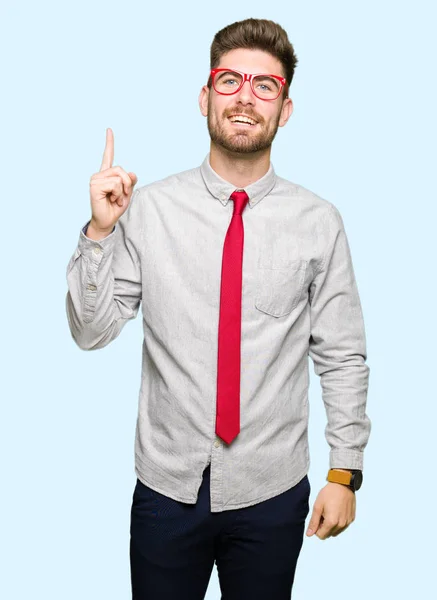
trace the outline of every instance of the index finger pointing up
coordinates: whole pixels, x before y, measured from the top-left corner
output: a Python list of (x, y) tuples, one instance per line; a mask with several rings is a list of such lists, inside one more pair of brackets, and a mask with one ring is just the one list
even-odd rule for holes
[(102, 171), (111, 167), (114, 159), (114, 140), (113, 133), (111, 128), (107, 128), (106, 133), (106, 143), (102, 161), (100, 171)]

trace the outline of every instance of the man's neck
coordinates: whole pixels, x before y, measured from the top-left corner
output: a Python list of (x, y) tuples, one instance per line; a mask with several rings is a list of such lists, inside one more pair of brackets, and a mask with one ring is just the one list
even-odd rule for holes
[(269, 169), (270, 165), (270, 152), (271, 148), (258, 152), (248, 154), (240, 153), (234, 153), (227, 151), (211, 142), (210, 153), (210, 164), (213, 170), (222, 178), (232, 184), (237, 188), (243, 189), (252, 183), (263, 177)]

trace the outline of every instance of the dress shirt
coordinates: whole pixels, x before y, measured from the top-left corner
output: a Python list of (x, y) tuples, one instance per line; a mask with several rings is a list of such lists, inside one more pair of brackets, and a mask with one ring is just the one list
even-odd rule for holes
[(218, 326), (223, 243), (233, 212), (232, 192), (237, 188), (213, 171), (207, 155), (200, 166), (134, 189), (129, 206), (108, 236), (96, 242), (85, 235), (89, 221), (80, 232), (78, 245), (67, 266), (66, 312), (72, 337), (82, 350), (101, 349), (115, 339), (129, 320), (136, 318), (141, 302), (143, 327), (142, 368), (134, 446), (136, 475), (144, 484), (175, 500), (191, 504), (196, 503), (204, 469), (211, 463), (211, 512), (217, 512), (250, 506), (278, 495), (297, 484), (309, 471), (308, 422), (309, 355), (320, 379), (327, 420), (325, 435), (330, 448), (329, 467), (363, 469), (363, 454), (372, 426), (366, 411), (369, 372), (363, 316), (349, 247), (341, 215), (333, 204), (305, 188), (276, 175), (272, 162), (266, 175), (244, 188), (250, 199), (243, 213), (244, 233), (242, 291), (240, 432), (229, 446), (215, 434), (217, 377)]

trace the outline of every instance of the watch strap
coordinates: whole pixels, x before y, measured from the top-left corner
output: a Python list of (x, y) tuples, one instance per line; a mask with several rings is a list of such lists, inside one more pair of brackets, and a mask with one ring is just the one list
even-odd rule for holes
[(350, 488), (354, 492), (360, 489), (363, 479), (362, 471), (358, 469), (351, 469), (343, 470), (339, 468), (333, 468), (328, 471), (327, 481), (338, 483), (345, 485)]
[(334, 469), (330, 469), (328, 472), (327, 481), (338, 483), (345, 485), (350, 486), (352, 479), (352, 471), (342, 471)]

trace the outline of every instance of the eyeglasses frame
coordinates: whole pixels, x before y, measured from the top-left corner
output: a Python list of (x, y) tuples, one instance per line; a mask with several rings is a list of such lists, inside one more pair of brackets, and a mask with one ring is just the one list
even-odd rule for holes
[[(260, 99), (266, 101), (272, 101), (276, 100), (281, 94), (284, 85), (286, 89), (286, 99), (288, 96), (288, 84), (287, 79), (279, 75), (263, 73), (249, 74), (230, 68), (215, 68), (210, 70), (211, 84), (216, 93), (223, 95), (232, 95), (238, 93), (241, 89), (246, 81), (249, 81), (251, 89), (255, 96)], [(260, 75), (265, 75), (272, 77), (276, 79), (281, 83), (281, 87), (278, 94), (275, 98), (263, 98), (257, 95), (254, 89), (252, 79)], [(240, 86), (234, 91), (229, 93), (221, 92), (216, 89), (214, 84), (215, 78), (216, 73), (221, 71), (227, 71), (237, 73), (243, 76)]]

